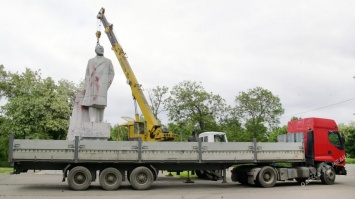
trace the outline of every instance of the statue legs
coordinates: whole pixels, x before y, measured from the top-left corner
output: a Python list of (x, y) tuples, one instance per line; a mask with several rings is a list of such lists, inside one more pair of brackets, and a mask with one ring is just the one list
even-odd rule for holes
[(104, 108), (89, 107), (89, 112), (90, 122), (101, 122), (103, 121), (104, 109)]

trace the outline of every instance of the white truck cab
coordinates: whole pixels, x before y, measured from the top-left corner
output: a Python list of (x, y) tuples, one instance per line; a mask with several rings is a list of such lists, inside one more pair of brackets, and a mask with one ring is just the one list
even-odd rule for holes
[(228, 142), (227, 139), (226, 134), (222, 132), (206, 132), (199, 134), (199, 138), (201, 142)]

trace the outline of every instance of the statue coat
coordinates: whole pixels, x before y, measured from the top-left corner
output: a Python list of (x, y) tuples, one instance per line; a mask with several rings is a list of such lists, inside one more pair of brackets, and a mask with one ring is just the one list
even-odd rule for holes
[(111, 84), (113, 80), (114, 76), (114, 71), (113, 66), (111, 60), (106, 58), (103, 56), (96, 56), (88, 61), (85, 78), (85, 94), (82, 105), (85, 106), (90, 106), (98, 108), (105, 108), (107, 104), (107, 91)]

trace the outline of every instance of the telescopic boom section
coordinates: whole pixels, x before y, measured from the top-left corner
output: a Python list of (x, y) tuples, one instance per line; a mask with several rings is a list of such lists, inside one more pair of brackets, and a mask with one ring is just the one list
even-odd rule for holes
[[(105, 11), (103, 7), (98, 14), (96, 18), (100, 19), (105, 29), (105, 31), (110, 41), (112, 46), (112, 50), (113, 50), (118, 60), (127, 79), (127, 83), (128, 83), (132, 91), (133, 98), (137, 101), (140, 108), (145, 119), (147, 124), (147, 128), (149, 132), (149, 136), (143, 137), (143, 140), (150, 141), (159, 141), (172, 140), (176, 138), (176, 134), (169, 132), (163, 132), (149, 105), (141, 88), (141, 86), (138, 82), (130, 65), (126, 57), (126, 55), (118, 41), (113, 31), (113, 24), (109, 24), (104, 14)], [(138, 121), (138, 117), (136, 117), (137, 123)]]

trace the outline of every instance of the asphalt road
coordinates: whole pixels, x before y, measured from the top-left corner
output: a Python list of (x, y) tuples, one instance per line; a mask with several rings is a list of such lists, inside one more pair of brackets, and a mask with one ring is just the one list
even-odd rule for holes
[(355, 199), (355, 165), (347, 165), (348, 176), (337, 176), (336, 181), (334, 185), (323, 185), (319, 182), (311, 182), (305, 186), (298, 185), (296, 182), (278, 182), (274, 188), (262, 188), (242, 185), (231, 181), (229, 177), (227, 179), (228, 183), (223, 183), (196, 179), (192, 179), (196, 182), (190, 184), (184, 183), (182, 178), (170, 177), (161, 174), (150, 190), (140, 191), (134, 190), (127, 181), (122, 183), (121, 187), (115, 191), (106, 191), (102, 189), (97, 181), (92, 183), (91, 187), (85, 191), (75, 191), (71, 190), (66, 182), (61, 182), (62, 177), (59, 173), (49, 174), (37, 173), (29, 172), (18, 175), (0, 174), (0, 198), (42, 199), (71, 198), (81, 199), (112, 198), (145, 199), (162, 199), (166, 198), (177, 199), (186, 199), (195, 198), (212, 199), (221, 198), (225, 199), (232, 198), (244, 198), (253, 199), (270, 198), (295, 199), (320, 198), (325, 199), (329, 198), (336, 199)]

